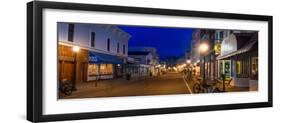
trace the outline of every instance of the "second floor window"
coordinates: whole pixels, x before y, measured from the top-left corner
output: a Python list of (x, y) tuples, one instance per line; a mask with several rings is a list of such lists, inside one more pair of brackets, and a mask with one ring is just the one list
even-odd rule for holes
[(124, 44), (123, 47), (123, 53), (124, 55), (126, 51), (125, 47), (126, 48)]
[(117, 44), (117, 53), (119, 53), (119, 41)]
[(95, 47), (95, 32), (91, 32), (91, 47)]
[(73, 42), (74, 32), (74, 24), (69, 24), (68, 29), (68, 41)]
[(108, 37), (107, 42), (107, 51), (110, 51), (110, 39)]

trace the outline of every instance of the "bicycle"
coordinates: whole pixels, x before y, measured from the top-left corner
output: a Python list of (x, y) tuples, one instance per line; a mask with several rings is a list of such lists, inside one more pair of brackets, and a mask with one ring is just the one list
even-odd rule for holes
[(196, 82), (193, 86), (193, 92), (196, 93), (215, 93), (224, 92), (222, 91), (218, 88), (217, 83), (209, 84), (207, 84), (201, 81), (203, 80), (199, 78), (198, 80), (197, 78), (198, 82)]
[(68, 96), (70, 96), (71, 95), (73, 90), (72, 89), (72, 85), (67, 79), (63, 79), (59, 84), (59, 91), (64, 94)]

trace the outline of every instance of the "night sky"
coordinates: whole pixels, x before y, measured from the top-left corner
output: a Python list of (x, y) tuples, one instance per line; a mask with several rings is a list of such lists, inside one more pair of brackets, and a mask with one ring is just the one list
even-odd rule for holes
[(194, 30), (187, 28), (174, 28), (158, 27), (154, 27), (134, 26), (117, 26), (120, 28), (131, 35), (132, 36), (130, 40), (129, 41), (129, 47), (132, 46), (144, 46), (155, 47), (160, 58), (161, 59), (165, 59), (165, 58), (173, 56), (178, 57), (184, 55), (185, 52), (190, 50), (190, 43), (192, 36), (192, 31)]

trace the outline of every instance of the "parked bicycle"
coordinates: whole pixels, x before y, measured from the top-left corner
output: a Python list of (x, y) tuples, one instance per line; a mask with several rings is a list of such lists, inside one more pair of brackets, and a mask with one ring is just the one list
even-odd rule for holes
[(72, 86), (73, 86), (71, 82), (66, 79), (64, 79), (60, 82), (59, 83), (59, 91), (64, 94), (68, 96), (72, 94)]
[(207, 84), (206, 82), (202, 82), (204, 81), (200, 78), (196, 79), (198, 80), (193, 86), (193, 92), (196, 93), (216, 93), (223, 92), (219, 89), (218, 84), (218, 83)]

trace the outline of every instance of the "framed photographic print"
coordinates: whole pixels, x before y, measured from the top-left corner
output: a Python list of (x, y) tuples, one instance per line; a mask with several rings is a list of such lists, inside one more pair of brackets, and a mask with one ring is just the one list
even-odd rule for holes
[(272, 16), (193, 11), (147, 8), (70, 3), (37, 1), (27, 3), (27, 120), (34, 122), (70, 120), (130, 116), (176, 113), (221, 110), (266, 107), (272, 107)]

